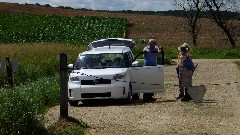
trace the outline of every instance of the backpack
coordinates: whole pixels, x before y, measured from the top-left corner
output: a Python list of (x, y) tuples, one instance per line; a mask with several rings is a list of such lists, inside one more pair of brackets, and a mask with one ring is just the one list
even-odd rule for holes
[(194, 66), (193, 62), (192, 61), (189, 56), (187, 56), (185, 61), (184, 66), (189, 70), (193, 70)]

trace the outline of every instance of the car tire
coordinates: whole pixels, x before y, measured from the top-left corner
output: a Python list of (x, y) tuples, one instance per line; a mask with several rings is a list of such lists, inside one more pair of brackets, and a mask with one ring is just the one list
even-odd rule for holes
[(69, 101), (70, 106), (78, 106), (79, 101)]
[(132, 86), (130, 82), (128, 89), (129, 87), (128, 94), (127, 98), (124, 99), (124, 103), (129, 104), (131, 103), (132, 99)]
[(136, 93), (132, 95), (132, 100), (139, 100), (140, 98), (140, 94), (138, 93)]
[(92, 100), (82, 100), (82, 102), (81, 100), (82, 104), (89, 105), (96, 103), (98, 103), (96, 101)]

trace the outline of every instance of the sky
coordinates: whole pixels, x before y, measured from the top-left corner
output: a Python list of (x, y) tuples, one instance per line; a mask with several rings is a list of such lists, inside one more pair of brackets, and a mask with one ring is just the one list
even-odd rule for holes
[(174, 10), (174, 8), (172, 4), (172, 0), (0, 0), (0, 2), (18, 3), (23, 4), (25, 3), (32, 4), (38, 3), (42, 5), (47, 4), (51, 5), (52, 7), (65, 6), (75, 8), (83, 8), (95, 10), (105, 10), (116, 11), (121, 10), (148, 11), (163, 11)]

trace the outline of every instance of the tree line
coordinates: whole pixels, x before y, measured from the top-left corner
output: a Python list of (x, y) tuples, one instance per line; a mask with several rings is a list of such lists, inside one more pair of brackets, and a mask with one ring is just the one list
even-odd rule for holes
[[(83, 8), (74, 8), (67, 6), (59, 6), (55, 8), (70, 9), (77, 10), (94, 11), (102, 12), (119, 13), (134, 14), (149, 15), (153, 15), (170, 16), (181, 17), (185, 17), (185, 11), (183, 10), (177, 10), (159, 11), (150, 11), (132, 10), (118, 10), (114, 11), (110, 10), (95, 10)], [(226, 11), (219, 11), (223, 14), (226, 14), (232, 19), (240, 20), (240, 13), (236, 12)], [(203, 18), (212, 18), (210, 17), (211, 15), (210, 10), (205, 10), (207, 11), (202, 11), (200, 17)], [(45, 7), (53, 7), (49, 4), (44, 4), (42, 5), (38, 3), (32, 4), (25, 3), (25, 5), (29, 5)]]

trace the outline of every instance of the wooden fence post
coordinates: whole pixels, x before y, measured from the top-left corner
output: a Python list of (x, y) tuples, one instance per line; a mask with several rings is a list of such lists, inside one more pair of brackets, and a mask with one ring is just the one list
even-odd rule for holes
[(68, 78), (67, 69), (68, 69), (67, 64), (67, 55), (63, 53), (61, 54), (60, 55), (60, 117), (65, 118), (69, 117), (68, 116), (68, 80), (67, 76)]
[(12, 66), (11, 62), (10, 57), (7, 56), (5, 59), (6, 61), (6, 69), (8, 78), (8, 82), (11, 87), (13, 87), (13, 75)]

